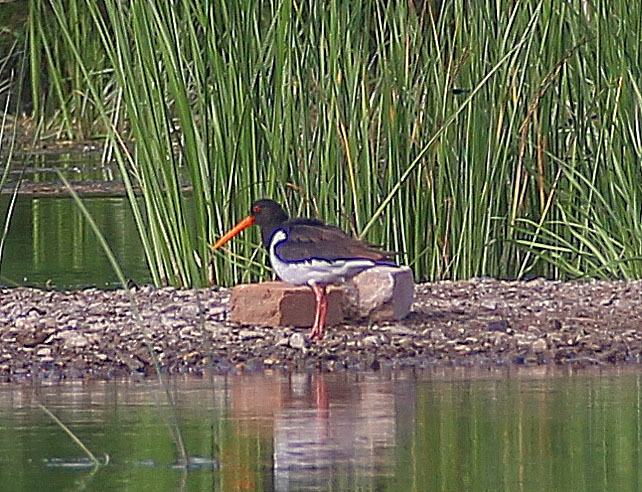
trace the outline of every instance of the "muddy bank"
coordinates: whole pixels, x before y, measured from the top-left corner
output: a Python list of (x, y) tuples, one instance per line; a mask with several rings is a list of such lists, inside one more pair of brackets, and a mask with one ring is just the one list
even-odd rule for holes
[(133, 292), (139, 315), (138, 321), (125, 292), (90, 289), (74, 292), (47, 291), (25, 288), (0, 289), (0, 379), (6, 381), (71, 378), (109, 378), (135, 375), (144, 376), (153, 373), (150, 345), (164, 373), (202, 373), (208, 371), (253, 371), (267, 368), (343, 370), (362, 370), (392, 367), (426, 367), (442, 365), (492, 366), (512, 364), (525, 365), (549, 364), (586, 366), (640, 363), (642, 359), (642, 282), (555, 282), (547, 281), (514, 282), (478, 280), (417, 285), (415, 304), (409, 317), (401, 322), (373, 324), (363, 323), (332, 326), (322, 342), (308, 342), (307, 329), (243, 327), (226, 322), (228, 289), (181, 290), (143, 287)]

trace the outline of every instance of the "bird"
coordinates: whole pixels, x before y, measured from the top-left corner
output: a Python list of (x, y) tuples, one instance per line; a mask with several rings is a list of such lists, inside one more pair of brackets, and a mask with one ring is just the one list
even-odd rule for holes
[(251, 206), (250, 213), (216, 241), (211, 247), (218, 249), (246, 228), (256, 224), (260, 227), (263, 244), (268, 253), (270, 263), (277, 277), (284, 282), (298, 286), (307, 284), (315, 295), (315, 313), (310, 338), (321, 340), (324, 336), (328, 302), (326, 289), (329, 285), (342, 283), (363, 271), (378, 265), (397, 266), (392, 260), (395, 254), (350, 236), (338, 227), (326, 224), (321, 220), (310, 218), (290, 218), (278, 203), (270, 199), (263, 198), (254, 202)]

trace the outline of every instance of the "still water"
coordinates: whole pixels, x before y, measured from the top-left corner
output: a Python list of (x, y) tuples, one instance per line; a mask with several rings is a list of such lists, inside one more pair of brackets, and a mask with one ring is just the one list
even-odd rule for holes
[[(0, 286), (27, 286), (66, 289), (75, 289), (90, 286), (113, 288), (121, 286), (95, 234), (75, 202), (69, 195), (51, 196), (20, 194), (11, 214), (7, 236), (0, 259)], [(83, 196), (83, 202), (110, 246), (126, 276), (143, 285), (151, 280), (134, 220), (127, 198), (123, 196), (94, 196)], [(21, 178), (23, 190), (39, 185), (60, 185), (57, 169), (75, 186), (91, 183), (106, 189), (120, 180), (116, 167), (102, 165), (100, 152), (80, 155), (73, 154), (39, 155), (13, 163), (7, 190), (11, 190)], [(2, 225), (12, 197), (6, 193), (0, 196), (0, 220)]]
[[(103, 288), (114, 288), (120, 285), (107, 258), (94, 233), (71, 197), (40, 197), (20, 196), (16, 204), (0, 266), (0, 285), (12, 286), (16, 285), (65, 289), (74, 289), (92, 286)], [(84, 203), (108, 242), (126, 276), (140, 283), (151, 282), (146, 262), (127, 199), (123, 197), (91, 197), (84, 199)], [(4, 196), (0, 201), (0, 206), (7, 202)]]
[[(352, 374), (275, 374), (214, 376), (201, 379), (172, 379), (168, 386), (177, 406), (168, 407), (165, 393), (153, 382), (100, 382), (51, 385), (0, 387), (0, 491), (60, 490), (171, 491), (178, 490), (263, 491), (348, 490), (371, 491), (543, 491), (640, 490), (642, 469), (641, 426), (642, 374), (628, 372), (559, 373), (549, 368), (518, 373), (513, 368), (480, 373), (469, 370)], [(96, 469), (78, 466), (82, 453), (77, 445), (36, 404), (44, 403), (99, 457), (109, 456), (109, 463)], [(187, 470), (173, 466), (178, 456), (170, 428), (173, 421), (177, 423), (190, 456), (199, 458), (198, 465)]]

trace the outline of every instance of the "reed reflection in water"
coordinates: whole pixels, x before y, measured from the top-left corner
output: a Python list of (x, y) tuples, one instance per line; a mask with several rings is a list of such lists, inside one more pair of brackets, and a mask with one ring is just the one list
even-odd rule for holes
[[(104, 288), (115, 288), (121, 285), (94, 233), (71, 197), (41, 197), (19, 196), (13, 213), (0, 268), (0, 285), (42, 287), (64, 289), (75, 289), (93, 286)], [(140, 283), (150, 283), (150, 278), (145, 257), (137, 234), (133, 218), (126, 197), (84, 197), (84, 203), (106, 238), (120, 265), (129, 277)], [(0, 197), (0, 208), (6, 207), (8, 196)]]
[[(171, 467), (177, 456), (165, 418), (172, 413), (164, 403), (163, 391), (154, 383), (95, 382), (79, 384), (0, 387), (0, 489), (28, 490), (45, 481), (58, 489), (68, 489), (84, 479), (88, 486), (103, 490), (275, 490), (379, 490), (402, 491), (429, 490), (639, 490), (642, 456), (640, 452), (641, 376), (635, 371), (564, 374), (546, 367), (539, 372), (504, 369), (478, 372), (469, 369), (357, 374), (276, 374), (213, 376), (205, 379), (175, 378), (169, 383), (177, 405), (176, 415), (191, 456), (214, 456), (221, 466), (183, 471)], [(92, 474), (46, 466), (46, 460), (56, 457), (73, 460), (82, 453), (34, 404), (40, 400), (74, 430), (97, 455), (110, 454), (110, 464)]]

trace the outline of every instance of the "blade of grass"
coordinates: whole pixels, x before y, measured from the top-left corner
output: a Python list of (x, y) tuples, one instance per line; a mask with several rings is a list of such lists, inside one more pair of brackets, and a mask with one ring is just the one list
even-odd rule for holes
[[(41, 403), (37, 403), (38, 407), (42, 410), (75, 442), (83, 451), (87, 456), (93, 463), (96, 468), (102, 464), (89, 449), (75, 434), (71, 429), (67, 426), (54, 414), (45, 406)], [(108, 461), (108, 457), (107, 455), (106, 461)]]
[(130, 302), (130, 306), (137, 325), (144, 335), (144, 341), (161, 387), (164, 389), (167, 400), (173, 410), (172, 416), (173, 420), (170, 429), (173, 436), (183, 464), (187, 466), (188, 460), (188, 456), (184, 440), (178, 424), (175, 412), (175, 404), (168, 386), (164, 378), (157, 358), (153, 348), (153, 341), (151, 333), (142, 318), (134, 297), (121, 268), (106, 240), (82, 201), (65, 177), (57, 168), (56, 170), (59, 178), (66, 187), (80, 210), (92, 229), (98, 240)]

